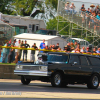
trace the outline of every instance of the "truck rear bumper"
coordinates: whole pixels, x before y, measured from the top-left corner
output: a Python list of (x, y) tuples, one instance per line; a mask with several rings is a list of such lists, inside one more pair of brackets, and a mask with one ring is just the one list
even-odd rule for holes
[(18, 70), (14, 70), (14, 74), (21, 75), (26, 75), (39, 76), (49, 76), (48, 72), (42, 71), (30, 71)]

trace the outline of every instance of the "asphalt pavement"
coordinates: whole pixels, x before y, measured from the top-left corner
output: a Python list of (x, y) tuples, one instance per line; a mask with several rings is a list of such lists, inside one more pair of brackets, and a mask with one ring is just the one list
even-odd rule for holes
[(22, 85), (20, 81), (20, 80), (3, 79), (0, 79), (0, 100), (7, 100), (5, 99), (10, 100), (100, 100), (100, 87), (97, 89), (88, 89), (86, 85), (71, 85), (71, 84), (64, 88), (58, 88), (52, 87), (50, 83), (48, 83), (37, 81), (33, 81), (28, 85)]

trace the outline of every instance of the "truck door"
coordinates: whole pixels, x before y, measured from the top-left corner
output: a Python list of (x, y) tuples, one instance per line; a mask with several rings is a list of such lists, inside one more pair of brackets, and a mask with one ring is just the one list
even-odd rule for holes
[(81, 68), (80, 73), (80, 79), (84, 80), (88, 79), (88, 76), (91, 75), (92, 69), (91, 70), (89, 62), (86, 56), (79, 56), (81, 64), (81, 66), (80, 70)]
[(67, 67), (66, 65), (66, 70), (65, 71), (67, 76), (71, 79), (78, 79), (79, 76), (81, 71), (81, 67), (79, 57), (78, 55), (70, 55), (69, 58), (69, 63)]

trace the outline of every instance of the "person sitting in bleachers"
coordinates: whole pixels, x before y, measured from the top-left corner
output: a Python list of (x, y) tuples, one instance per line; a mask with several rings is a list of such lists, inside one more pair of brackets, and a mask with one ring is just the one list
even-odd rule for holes
[(65, 5), (65, 10), (67, 13), (67, 15), (69, 11), (70, 13), (70, 6), (68, 1)]
[(70, 8), (70, 13), (72, 14), (76, 14), (75, 7), (74, 3), (71, 3)]
[(94, 9), (95, 5), (93, 4), (91, 4), (90, 7), (91, 7), (90, 10), (91, 13), (95, 11), (95, 7)]
[(96, 15), (97, 16), (100, 10), (99, 7), (99, 5), (97, 5), (94, 11), (95, 11)]

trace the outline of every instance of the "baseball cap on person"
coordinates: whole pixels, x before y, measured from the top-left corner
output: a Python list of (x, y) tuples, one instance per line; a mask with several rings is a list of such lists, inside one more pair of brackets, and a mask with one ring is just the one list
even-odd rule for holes
[(89, 49), (89, 47), (86, 48)]

